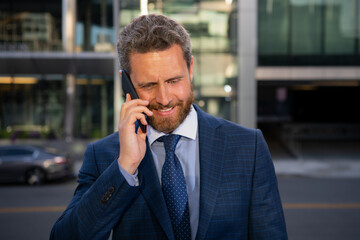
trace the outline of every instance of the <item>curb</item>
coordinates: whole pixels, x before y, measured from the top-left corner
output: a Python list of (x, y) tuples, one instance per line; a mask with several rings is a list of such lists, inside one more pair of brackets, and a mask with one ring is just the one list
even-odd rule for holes
[(319, 178), (360, 178), (360, 161), (348, 160), (342, 160), (337, 160), (330, 161), (312, 160), (274, 160), (275, 173), (279, 176), (299, 176)]

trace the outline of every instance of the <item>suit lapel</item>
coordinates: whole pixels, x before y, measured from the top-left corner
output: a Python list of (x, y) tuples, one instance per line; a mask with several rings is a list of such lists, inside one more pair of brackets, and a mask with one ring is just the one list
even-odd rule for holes
[(217, 129), (220, 125), (219, 121), (216, 118), (208, 116), (197, 107), (195, 106), (198, 114), (199, 128), (200, 169), (200, 203), (199, 224), (196, 239), (204, 239), (211, 219), (216, 202), (221, 176), (223, 159), (226, 143), (226, 136), (221, 136), (217, 133)]
[(171, 223), (166, 204), (164, 199), (159, 180), (153, 161), (153, 159), (150, 147), (147, 140), (147, 148), (145, 156), (140, 165), (139, 169), (142, 175), (142, 184), (141, 191), (143, 196), (147, 202), (150, 208), (160, 223), (169, 240), (170, 239), (174, 239), (174, 235)]

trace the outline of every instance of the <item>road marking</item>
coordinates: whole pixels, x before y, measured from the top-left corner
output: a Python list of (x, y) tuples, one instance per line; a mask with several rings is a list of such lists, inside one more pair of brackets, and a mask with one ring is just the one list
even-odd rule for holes
[(3, 213), (25, 213), (42, 212), (62, 212), (67, 208), (64, 206), (48, 206), (44, 207), (44, 206), (42, 207), (14, 207), (4, 208), (0, 208), (0, 214)]
[(360, 209), (360, 203), (284, 203), (283, 206), (284, 209)]
[[(360, 209), (360, 203), (284, 203), (283, 206), (284, 209)], [(9, 213), (23, 213), (46, 212), (63, 212), (66, 208), (66, 206), (41, 206), (37, 207), (16, 207), (0, 208), (0, 214)]]

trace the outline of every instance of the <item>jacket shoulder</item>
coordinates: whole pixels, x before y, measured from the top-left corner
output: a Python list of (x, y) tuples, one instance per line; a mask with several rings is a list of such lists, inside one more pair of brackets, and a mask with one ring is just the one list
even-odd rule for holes
[(85, 150), (84, 160), (87, 159), (94, 159), (92, 160), (103, 167), (100, 167), (105, 169), (112, 161), (113, 161), (118, 158), (119, 152), (120, 151), (118, 133), (116, 132), (114, 133), (109, 135), (97, 141), (90, 143), (87, 147), (86, 152)]
[(204, 121), (205, 124), (225, 133), (235, 134), (248, 135), (256, 135), (256, 129), (253, 129), (242, 126), (238, 124), (225, 119), (213, 116), (203, 111), (197, 106), (195, 106), (195, 108), (198, 114), (199, 120), (200, 121)]
[(119, 143), (118, 131), (103, 138), (92, 143), (96, 148), (102, 148), (100, 147), (108, 148), (112, 146), (113, 145), (118, 145)]

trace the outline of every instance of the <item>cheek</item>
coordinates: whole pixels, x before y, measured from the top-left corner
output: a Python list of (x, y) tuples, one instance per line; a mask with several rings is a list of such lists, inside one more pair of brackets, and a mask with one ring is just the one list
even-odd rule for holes
[(191, 88), (189, 84), (185, 84), (180, 87), (176, 88), (174, 91), (174, 95), (176, 95), (178, 99), (185, 100), (189, 97), (191, 90)]
[(153, 98), (153, 94), (151, 92), (141, 91), (137, 91), (137, 93), (140, 99), (145, 100), (149, 100), (147, 101), (151, 102)]

